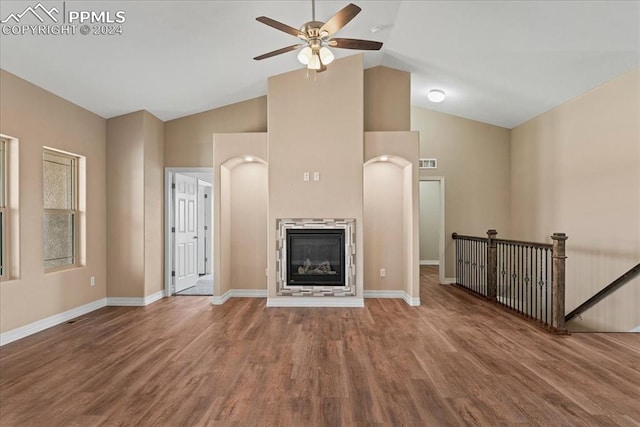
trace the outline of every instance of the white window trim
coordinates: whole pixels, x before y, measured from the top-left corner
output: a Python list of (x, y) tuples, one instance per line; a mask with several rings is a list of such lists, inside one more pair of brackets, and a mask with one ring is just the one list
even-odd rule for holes
[[(51, 273), (78, 268), (82, 266), (81, 259), (80, 240), (80, 221), (79, 219), (81, 214), (79, 193), (80, 189), (80, 166), (82, 157), (76, 154), (63, 151), (48, 147), (43, 147), (43, 154), (48, 153), (59, 156), (69, 158), (73, 160), (72, 205), (72, 209), (53, 209), (43, 208), (43, 218), (45, 214), (73, 214), (73, 263), (60, 266), (50, 267), (44, 267), (44, 257), (43, 260), (43, 265), (45, 273)], [(43, 193), (44, 191), (44, 178), (43, 180)], [(43, 246), (44, 244), (44, 234), (43, 236)], [(44, 254), (44, 246), (43, 248), (43, 256)]]
[(6, 207), (7, 193), (8, 167), (7, 156), (8, 141), (4, 138), (0, 138), (0, 162), (3, 176), (0, 177), (0, 184), (3, 188), (0, 188), (0, 233), (2, 237), (0, 252), (0, 265), (2, 265), (2, 269), (0, 272), (0, 279), (4, 280), (8, 276), (7, 237), (8, 228), (6, 224), (8, 220)]
[(0, 137), (4, 142), (4, 160), (5, 164), (4, 197), (4, 232), (3, 236), (4, 252), (5, 257), (3, 266), (4, 270), (4, 276), (0, 279), (3, 283), (20, 278), (20, 241), (19, 237), (20, 221), (19, 198), (19, 139), (0, 133)]

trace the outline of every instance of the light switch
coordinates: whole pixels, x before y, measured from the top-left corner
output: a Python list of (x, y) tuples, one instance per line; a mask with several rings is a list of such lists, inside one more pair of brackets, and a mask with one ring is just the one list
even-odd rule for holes
[(313, 177), (314, 181), (319, 181), (320, 179), (320, 173), (318, 172), (314, 172)]
[(303, 176), (303, 180), (307, 182), (310, 180), (310, 176), (309, 172), (304, 172)]

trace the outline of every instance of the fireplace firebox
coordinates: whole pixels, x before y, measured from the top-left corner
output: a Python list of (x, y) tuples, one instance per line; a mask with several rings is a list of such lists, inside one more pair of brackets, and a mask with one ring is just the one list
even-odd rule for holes
[(287, 285), (294, 286), (314, 285), (319, 286), (345, 286), (345, 270), (344, 266), (345, 256), (345, 229), (287, 229)]

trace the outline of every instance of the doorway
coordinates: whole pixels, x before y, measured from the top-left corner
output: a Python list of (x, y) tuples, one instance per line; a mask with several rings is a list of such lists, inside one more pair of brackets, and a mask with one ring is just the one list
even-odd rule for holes
[(444, 177), (422, 177), (419, 184), (420, 200), (420, 266), (438, 266), (438, 276), (440, 284), (445, 283), (445, 266), (444, 253), (445, 231), (445, 202)]
[(165, 168), (165, 281), (164, 292), (165, 296), (178, 295), (213, 295), (213, 259), (212, 255), (213, 245), (213, 205), (212, 194), (213, 168)]

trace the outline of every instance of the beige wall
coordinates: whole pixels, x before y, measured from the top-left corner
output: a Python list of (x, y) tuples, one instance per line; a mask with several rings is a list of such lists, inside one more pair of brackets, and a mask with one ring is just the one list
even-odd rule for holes
[(419, 185), (420, 189), (420, 261), (435, 261), (439, 260), (440, 219), (440, 183), (437, 181), (420, 181)]
[[(640, 70), (634, 70), (513, 129), (511, 157), (512, 173), (512, 235), (517, 238), (549, 242), (548, 236), (554, 232), (568, 233), (566, 307), (569, 311), (587, 299), (638, 262), (640, 258)], [(627, 285), (602, 303), (585, 313), (582, 327), (600, 330), (629, 330), (640, 325), (640, 288), (636, 285)]]
[[(391, 162), (375, 162), (365, 166), (364, 171), (364, 290), (406, 290), (406, 279), (404, 257), (404, 250), (406, 238), (404, 227), (404, 205), (403, 201), (404, 175), (403, 167)], [(386, 277), (380, 277), (380, 269), (386, 269)]]
[[(19, 139), (19, 176), (20, 222), (19, 227), (20, 269), (18, 278), (0, 282), (0, 331), (5, 332), (106, 297), (107, 293), (106, 264), (106, 154), (105, 140), (106, 120), (7, 72), (0, 70), (0, 133)], [(86, 264), (82, 267), (54, 273), (43, 274), (43, 224), (42, 150), (44, 145), (86, 157)], [(90, 276), (96, 276), (96, 286), (90, 287)]]
[[(362, 298), (363, 230), (363, 72), (362, 55), (353, 55), (334, 62), (326, 72), (316, 74), (299, 70), (268, 78), (269, 135), (269, 220), (268, 227), (269, 297), (276, 297), (275, 255), (276, 241), (276, 218), (356, 218), (356, 298)], [(320, 172), (320, 182), (303, 182), (303, 172)]]
[(152, 115), (145, 111), (139, 111), (107, 120), (107, 165), (109, 172), (107, 184), (108, 212), (108, 287), (107, 292), (109, 297), (145, 297), (163, 289), (163, 241), (164, 235), (163, 210), (164, 197), (163, 144), (163, 123)]
[(389, 68), (382, 66), (378, 66), (364, 70), (364, 131), (409, 131), (411, 120), (410, 106), (411, 90), (411, 76), (409, 72)]
[[(256, 98), (165, 122), (165, 167), (212, 167), (212, 154), (211, 136), (215, 133), (267, 132), (267, 95)], [(364, 70), (364, 129), (368, 131), (405, 131), (410, 129), (410, 73), (381, 66)]]
[[(264, 161), (267, 157), (267, 133), (262, 133), (213, 134), (213, 154), (214, 176), (213, 189), (215, 202), (213, 218), (214, 222), (214, 296), (220, 296), (232, 289), (266, 289), (265, 269), (267, 264), (267, 167)], [(246, 163), (243, 158), (248, 155), (252, 156), (257, 162)]]
[(445, 272), (447, 278), (455, 278), (454, 243), (450, 236), (453, 232), (470, 235), (485, 236), (488, 229), (495, 228), (499, 233), (499, 237), (507, 238), (510, 234), (510, 179), (511, 175), (510, 158), (510, 130), (491, 125), (417, 107), (412, 107), (411, 123), (413, 130), (420, 132), (420, 158), (438, 158), (438, 169), (430, 170), (421, 170), (420, 176), (445, 176)]
[(151, 295), (159, 291), (163, 290), (164, 284), (163, 274), (164, 270), (164, 123), (153, 115), (145, 111), (143, 116), (144, 154), (144, 220), (145, 250), (144, 254), (145, 296)]
[(231, 239), (230, 256), (231, 260), (230, 273), (230, 284), (233, 289), (267, 289), (267, 279), (265, 273), (267, 266), (267, 199), (268, 193), (267, 176), (267, 165), (256, 161), (249, 163), (241, 163), (231, 169), (230, 180), (230, 229)]
[(166, 167), (213, 167), (212, 135), (216, 133), (245, 132), (267, 132), (267, 100), (264, 96), (253, 99), (169, 121), (165, 123), (165, 149), (164, 154)]

